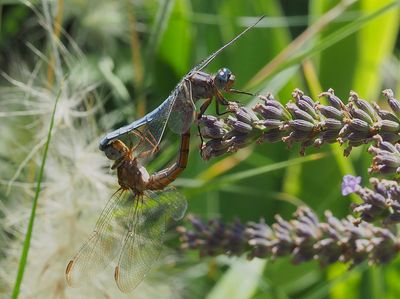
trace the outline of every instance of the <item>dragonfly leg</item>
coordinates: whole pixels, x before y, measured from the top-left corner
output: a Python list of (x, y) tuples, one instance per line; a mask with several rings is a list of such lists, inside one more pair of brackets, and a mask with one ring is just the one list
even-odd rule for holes
[[(205, 112), (209, 105), (211, 104), (212, 98), (208, 98), (200, 107), (200, 111), (197, 115), (197, 120), (199, 120)], [(200, 149), (202, 155), (202, 148), (204, 141), (200, 128), (199, 124), (197, 124), (198, 131), (201, 142), (200, 145)]]
[(135, 131), (130, 132), (135, 135), (139, 138), (139, 142), (135, 145), (131, 147), (131, 151), (135, 151), (142, 142), (143, 142), (144, 138), (143, 134), (139, 131), (137, 131), (133, 130)]
[(226, 114), (230, 112), (231, 111), (220, 112), (220, 104), (227, 106), (229, 103), (219, 92), (216, 96), (217, 100), (215, 101), (216, 105), (216, 114), (220, 116)]
[(218, 102), (223, 105), (226, 106), (229, 104), (229, 101), (223, 97), (223, 95), (217, 90), (216, 94), (215, 94), (217, 102)]
[(143, 142), (147, 142), (153, 147), (149, 150), (145, 151), (138, 154), (138, 157), (143, 158), (148, 156), (148, 155), (156, 153), (159, 149), (157, 142), (151, 132), (147, 132), (151, 135), (149, 136), (145, 136), (145, 134), (139, 130), (135, 130), (130, 133), (134, 134), (139, 137), (139, 141), (132, 149), (132, 151), (135, 151), (139, 146)]
[(201, 106), (200, 105), (200, 110), (198, 114), (197, 115), (197, 119), (200, 119), (207, 109), (210, 104), (211, 104), (212, 98), (208, 98), (208, 100), (207, 98)]
[(145, 151), (144, 151), (138, 154), (137, 157), (140, 158), (145, 158), (155, 153), (154, 149), (149, 150)]
[(197, 125), (198, 132), (200, 139), (200, 155), (203, 156), (203, 148), (204, 140), (200, 129), (200, 125), (198, 123)]
[(238, 94), (242, 94), (246, 95), (253, 96), (253, 97), (258, 95), (258, 93), (254, 93), (243, 91), (236, 89), (231, 88), (230, 87), (229, 92)]

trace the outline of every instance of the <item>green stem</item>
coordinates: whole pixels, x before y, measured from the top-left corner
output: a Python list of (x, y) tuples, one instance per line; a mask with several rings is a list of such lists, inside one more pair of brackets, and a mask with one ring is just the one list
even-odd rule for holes
[(20, 287), (22, 282), (27, 260), (31, 239), (35, 217), (38, 200), (41, 189), (41, 184), (43, 176), (46, 159), (51, 138), (52, 130), (54, 125), (54, 121), (56, 109), (61, 92), (61, 87), (57, 95), (53, 110), (51, 117), (49, 129), (42, 159), (41, 167), (38, 175), (38, 179), (36, 188), (35, 195), (32, 205), (31, 213), (27, 229), (18, 269), (16, 280), (13, 291), (12, 296), (13, 299), (17, 299), (20, 291)]

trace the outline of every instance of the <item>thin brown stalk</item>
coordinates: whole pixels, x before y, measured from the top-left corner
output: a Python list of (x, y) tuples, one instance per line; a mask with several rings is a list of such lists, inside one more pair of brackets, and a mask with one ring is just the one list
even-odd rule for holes
[[(57, 12), (55, 18), (53, 33), (53, 37), (58, 40), (60, 37), (61, 32), (62, 28), (63, 10), (64, 4), (64, 0), (58, 0), (57, 3)], [(54, 82), (54, 78), (55, 58), (54, 53), (52, 53), (50, 57), (50, 62), (47, 69), (47, 83), (49, 91), (53, 86)]]

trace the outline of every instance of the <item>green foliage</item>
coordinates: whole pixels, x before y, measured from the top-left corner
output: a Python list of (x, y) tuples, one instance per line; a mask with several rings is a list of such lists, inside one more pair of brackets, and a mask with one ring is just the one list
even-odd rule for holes
[[(345, 102), (350, 90), (356, 90), (362, 98), (381, 100), (380, 91), (385, 88), (400, 90), (398, 75), (398, 55), (399, 1), (360, 0), (348, 6), (343, 5), (337, 16), (331, 19), (325, 14), (342, 1), (248, 1), (234, 0), (94, 1), (66, 0), (63, 7), (62, 59), (64, 73), (69, 73), (74, 87), (85, 82), (95, 82), (96, 89), (88, 94), (100, 98), (96, 112), (85, 120), (75, 120), (75, 126), (98, 137), (114, 128), (129, 123), (137, 117), (141, 98), (145, 99), (147, 112), (157, 107), (167, 96), (184, 74), (209, 54), (220, 47), (263, 14), (268, 15), (260, 24), (215, 59), (205, 71), (213, 74), (221, 67), (229, 67), (237, 77), (236, 88), (261, 93), (272, 92), (283, 104), (291, 99), (291, 92), (296, 87), (311, 93), (316, 85), (324, 91), (332, 87)], [(298, 157), (298, 148), (287, 149), (283, 144), (263, 144), (209, 161), (202, 161), (199, 152), (199, 140), (194, 127), (188, 168), (176, 182), (179, 190), (186, 195), (189, 203), (188, 211), (209, 218), (218, 216), (226, 220), (238, 217), (245, 221), (264, 217), (270, 224), (277, 213), (287, 219), (299, 204), (307, 204), (320, 214), (329, 208), (337, 218), (348, 215), (351, 202), (340, 195), (340, 183), (343, 175), (351, 171), (366, 178), (370, 157), (364, 148), (354, 150), (348, 159), (342, 157), (343, 148), (326, 146), (308, 152), (306, 157)], [(374, 268), (363, 265), (350, 270), (338, 264), (322, 270), (316, 263), (296, 266), (285, 260), (265, 263), (257, 261), (248, 264), (242, 261), (203, 260), (187, 254), (177, 266), (176, 275), (184, 281), (183, 298), (344, 298), (399, 298), (400, 292), (396, 278), (399, 274), (398, 261), (384, 267)], [(18, 1), (8, 1), (0, 4), (0, 61), (2, 73), (13, 74), (24, 64), (32, 70), (44, 61), (31, 49), (36, 49), (49, 60), (52, 54), (47, 31), (36, 22), (45, 20), (41, 4), (33, 3), (30, 8)], [(6, 185), (28, 153), (17, 149), (12, 157), (5, 153), (10, 146), (23, 147), (32, 142), (28, 124), (38, 119), (29, 115), (17, 120), (1, 116), (1, 122), (16, 129), (17, 134), (4, 132), (6, 138), (0, 140), (0, 169), (6, 169), (2, 175), (2, 184)], [(175, 158), (179, 141), (172, 132), (167, 132), (162, 145), (162, 152), (147, 166), (150, 172), (162, 168)], [(144, 75), (143, 87), (134, 86), (138, 68), (132, 60), (132, 51), (140, 48)], [(9, 204), (20, 190), (13, 188), (11, 197), (2, 186), (0, 190), (0, 203)], [(136, 45), (132, 38), (128, 6), (134, 14), (139, 38)], [(256, 100), (247, 96), (226, 94), (227, 98), (249, 105)], [(29, 167), (24, 167), (18, 181), (32, 182)], [(0, 106), (14, 94), (5, 92), (0, 97)], [(305, 62), (311, 63), (315, 79), (306, 72)], [(53, 18), (61, 1), (51, 1)], [(310, 34), (292, 43), (303, 31), (311, 28)], [(48, 79), (42, 74), (34, 78), (42, 83)], [(3, 76), (0, 82), (3, 87), (11, 83)], [(182, 277), (189, 269), (193, 269), (192, 276)], [(10, 142), (11, 136), (17, 136), (18, 142)], [(214, 114), (213, 104), (206, 113)], [(322, 19), (328, 23), (316, 25)], [(97, 146), (98, 140), (88, 140)], [(288, 56), (279, 58), (286, 51)]]

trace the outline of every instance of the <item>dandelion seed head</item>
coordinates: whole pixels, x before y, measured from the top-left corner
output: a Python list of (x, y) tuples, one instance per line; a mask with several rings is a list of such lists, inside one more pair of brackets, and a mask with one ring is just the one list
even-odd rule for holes
[[(87, 107), (85, 102), (89, 96), (93, 98), (92, 92), (95, 84), (80, 85), (80, 89), (72, 88), (70, 81), (66, 79), (56, 113), (52, 137), (47, 158), (41, 192), (38, 203), (29, 254), (23, 283), (21, 287), (21, 298), (131, 298), (132, 294), (124, 295), (118, 289), (114, 280), (112, 267), (107, 268), (90, 283), (84, 285), (80, 288), (68, 288), (65, 279), (65, 269), (68, 262), (87, 239), (93, 229), (97, 219), (110, 196), (118, 188), (115, 174), (109, 171), (109, 162), (102, 152), (98, 150), (99, 131), (93, 118), (95, 106)], [(8, 143), (14, 145), (14, 152), (5, 142), (1, 152), (13, 157), (15, 164), (10, 170), (11, 174), (24, 158), (32, 155), (22, 166), (11, 187), (7, 202), (0, 206), (4, 218), (0, 220), (2, 229), (9, 236), (0, 250), (4, 257), (0, 261), (0, 289), (9, 295), (14, 284), (22, 247), (30, 214), (35, 185), (34, 176), (41, 164), (43, 143), (46, 139), (50, 117), (56, 95), (33, 84), (28, 88), (21, 79), (9, 83), (14, 84), (13, 89), (19, 98), (10, 98), (4, 106), (10, 112), (23, 111), (17, 121), (13, 118), (4, 118), (6, 124), (2, 124), (2, 128), (10, 128)], [(153, 272), (135, 291), (135, 298), (179, 298), (182, 281), (161, 272)], [(38, 112), (32, 118), (33, 111)]]

